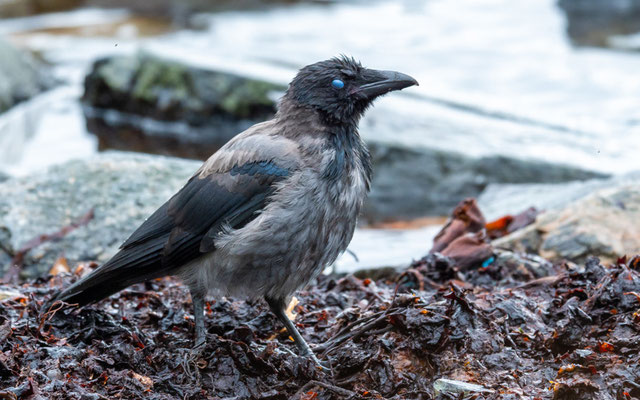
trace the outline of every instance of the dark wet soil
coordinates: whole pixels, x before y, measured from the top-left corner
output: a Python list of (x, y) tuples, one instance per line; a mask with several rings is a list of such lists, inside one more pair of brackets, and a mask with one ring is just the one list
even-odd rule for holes
[(72, 274), (63, 274), (18, 285), (0, 285), (0, 389), (0, 399), (100, 399), (104, 398), (197, 399), (459, 399), (466, 394), (433, 393), (433, 382), (442, 377), (481, 385), (494, 392), (466, 393), (469, 399), (640, 399), (640, 259), (604, 266), (593, 258), (584, 265), (542, 263), (548, 276), (532, 280), (517, 263), (496, 261), (488, 266), (464, 271), (455, 267), (451, 259), (434, 253), (417, 262), (404, 271), (375, 281), (352, 277), (321, 277), (315, 285), (299, 293), (295, 322), (332, 370), (325, 374), (310, 361), (295, 355), (295, 346), (265, 304), (221, 298), (209, 301), (206, 313), (208, 342), (200, 357), (189, 357), (195, 331), (187, 289), (171, 278), (132, 287), (97, 304), (78, 310), (69, 306), (43, 313), (42, 303), (51, 293), (78, 278)]

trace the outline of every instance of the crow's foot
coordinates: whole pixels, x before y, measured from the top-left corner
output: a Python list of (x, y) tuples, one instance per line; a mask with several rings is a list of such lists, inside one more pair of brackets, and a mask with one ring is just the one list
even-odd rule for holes
[(308, 352), (304, 352), (301, 356), (312, 360), (316, 365), (319, 369), (326, 373), (330, 373), (331, 371), (331, 366), (325, 361), (320, 361), (313, 352), (309, 350)]

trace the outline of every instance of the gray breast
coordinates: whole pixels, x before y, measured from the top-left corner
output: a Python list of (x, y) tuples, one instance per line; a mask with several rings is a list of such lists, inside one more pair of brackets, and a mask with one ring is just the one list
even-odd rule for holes
[[(352, 238), (357, 218), (367, 191), (368, 181), (363, 168), (348, 168), (337, 180), (326, 180), (317, 167), (309, 166), (293, 173), (287, 180), (280, 182), (269, 203), (258, 217), (241, 229), (225, 231), (216, 242), (216, 251), (187, 267), (187, 279), (196, 280), (218, 294), (254, 297), (267, 296), (277, 298), (287, 298), (306, 284), (326, 266), (332, 263), (345, 250)], [(325, 158), (332, 154), (322, 154)]]

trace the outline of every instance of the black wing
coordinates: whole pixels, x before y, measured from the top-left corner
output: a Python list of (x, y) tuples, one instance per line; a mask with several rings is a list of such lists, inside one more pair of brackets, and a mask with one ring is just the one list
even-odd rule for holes
[(213, 240), (224, 224), (237, 229), (245, 225), (256, 217), (265, 204), (266, 200), (275, 190), (275, 183), (289, 176), (291, 171), (280, 167), (272, 161), (253, 161), (234, 167), (226, 173), (218, 173), (203, 177), (194, 176), (176, 195), (161, 207), (135, 231), (122, 246), (123, 250), (130, 249), (142, 243), (161, 237), (166, 238), (162, 263), (167, 266), (180, 266), (215, 248)]
[(274, 161), (253, 161), (235, 166), (226, 172), (215, 173), (202, 177), (196, 175), (175, 195), (142, 224), (121, 247), (120, 251), (110, 260), (84, 279), (71, 286), (57, 296), (57, 300), (83, 304), (100, 300), (132, 284), (168, 274), (205, 253), (215, 250), (215, 238), (224, 226), (240, 228), (255, 218), (264, 207), (268, 197), (276, 190), (276, 183), (286, 178), (293, 171), (279, 166)]

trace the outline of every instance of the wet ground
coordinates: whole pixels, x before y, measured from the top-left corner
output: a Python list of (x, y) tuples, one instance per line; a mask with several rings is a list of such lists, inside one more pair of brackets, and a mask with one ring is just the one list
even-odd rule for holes
[(330, 366), (330, 372), (322, 372), (309, 360), (295, 356), (295, 346), (264, 303), (210, 298), (206, 310), (207, 345), (199, 358), (189, 359), (194, 329), (187, 289), (168, 278), (133, 287), (81, 311), (58, 305), (47, 311), (41, 305), (49, 295), (77, 278), (74, 274), (64, 274), (18, 285), (0, 285), (0, 397), (7, 399), (131, 398), (236, 399), (571, 399), (627, 400), (640, 397), (640, 261), (623, 259), (608, 267), (591, 258), (585, 265), (539, 263), (546, 276), (534, 280), (526, 267), (501, 259), (483, 269), (461, 270), (445, 257), (429, 256), (396, 273), (376, 280), (323, 275), (316, 284), (298, 294), (299, 303), (293, 307), (296, 323), (322, 360)]

